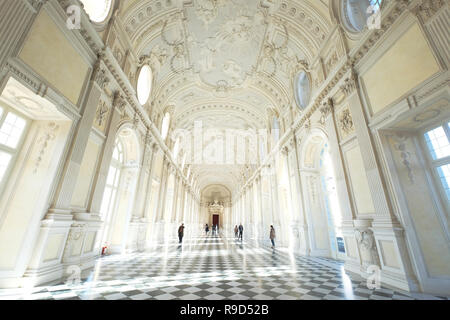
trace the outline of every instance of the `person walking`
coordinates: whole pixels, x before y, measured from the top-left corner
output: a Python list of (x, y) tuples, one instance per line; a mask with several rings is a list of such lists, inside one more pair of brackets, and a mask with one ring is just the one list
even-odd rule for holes
[(238, 230), (239, 228), (239, 238), (242, 242), (243, 236), (243, 228), (242, 224), (240, 224)]
[(178, 231), (179, 243), (182, 243), (182, 241), (184, 234), (184, 224), (180, 224), (182, 225), (178, 228)]
[(238, 227), (236, 224), (234, 229), (235, 237), (236, 238), (238, 238), (238, 234), (239, 230), (238, 232)]
[(274, 241), (276, 237), (275, 232), (273, 225), (271, 225), (270, 228), (270, 238), (272, 245), (272, 249), (276, 248), (275, 247), (275, 243)]
[(206, 235), (208, 235), (209, 229), (209, 227), (207, 223), (205, 229)]

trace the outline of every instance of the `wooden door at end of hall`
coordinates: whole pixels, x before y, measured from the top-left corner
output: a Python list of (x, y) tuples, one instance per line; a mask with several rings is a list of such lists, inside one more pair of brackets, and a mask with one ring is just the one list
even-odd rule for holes
[(219, 215), (213, 215), (213, 225), (219, 225)]

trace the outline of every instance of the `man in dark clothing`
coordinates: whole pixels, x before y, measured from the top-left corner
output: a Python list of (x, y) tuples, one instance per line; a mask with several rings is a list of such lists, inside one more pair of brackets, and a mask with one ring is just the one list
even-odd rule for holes
[(179, 227), (178, 231), (179, 243), (182, 243), (182, 239), (184, 235), (184, 224), (183, 224)]
[(240, 224), (238, 229), (239, 231), (239, 238), (242, 242), (243, 234), (243, 228), (242, 224)]

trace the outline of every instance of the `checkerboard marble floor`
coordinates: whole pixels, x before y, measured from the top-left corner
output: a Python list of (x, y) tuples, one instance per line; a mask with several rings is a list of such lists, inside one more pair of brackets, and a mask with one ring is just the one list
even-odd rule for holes
[(369, 290), (366, 285), (366, 281), (345, 273), (342, 262), (329, 259), (296, 255), (283, 248), (273, 249), (259, 246), (253, 243), (220, 236), (208, 235), (185, 240), (181, 246), (174, 239), (147, 253), (108, 256), (100, 258), (93, 269), (78, 283), (64, 283), (25, 289), (10, 289), (0, 290), (0, 299), (15, 299), (38, 300), (42, 299), (99, 300), (173, 300), (273, 300), (381, 300), (448, 299), (448, 297), (440, 297), (396, 291), (386, 288)]

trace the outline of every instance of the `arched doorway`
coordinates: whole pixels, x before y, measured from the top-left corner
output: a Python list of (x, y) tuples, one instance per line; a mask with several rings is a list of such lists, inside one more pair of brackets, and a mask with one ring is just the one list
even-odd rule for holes
[(302, 187), (304, 195), (306, 219), (307, 219), (311, 255), (322, 256), (326, 256), (334, 258), (343, 258), (345, 253), (343, 245), (341, 230), (341, 213), (337, 196), (334, 170), (331, 159), (328, 146), (328, 139), (323, 131), (317, 129), (312, 131), (311, 135), (306, 139), (302, 149), (301, 173)]
[(231, 193), (228, 188), (222, 185), (211, 185), (204, 188), (201, 194), (201, 203), (204, 203), (202, 210), (203, 226), (207, 223), (211, 226), (215, 224), (219, 225), (219, 230), (225, 230), (229, 231), (233, 228), (231, 218), (231, 210), (230, 206), (231, 198)]

